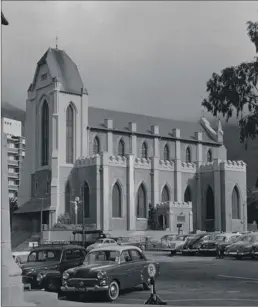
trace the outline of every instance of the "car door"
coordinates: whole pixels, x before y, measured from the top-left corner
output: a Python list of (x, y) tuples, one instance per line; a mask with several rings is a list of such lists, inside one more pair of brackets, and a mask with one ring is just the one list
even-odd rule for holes
[(79, 249), (68, 249), (63, 252), (62, 260), (60, 268), (61, 273), (66, 270), (70, 268), (72, 268), (78, 266), (82, 264), (82, 254), (81, 254)]
[(128, 288), (132, 287), (134, 283), (133, 280), (133, 268), (131, 256), (128, 250), (124, 250), (121, 254), (120, 259), (120, 270), (119, 275), (121, 276), (122, 280), (123, 288)]
[(130, 249), (130, 253), (132, 261), (132, 274), (133, 287), (142, 283), (142, 276), (144, 264), (144, 259), (141, 253), (136, 249)]

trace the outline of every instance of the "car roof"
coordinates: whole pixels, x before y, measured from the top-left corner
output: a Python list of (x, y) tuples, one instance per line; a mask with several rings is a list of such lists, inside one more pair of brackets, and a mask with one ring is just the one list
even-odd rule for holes
[(122, 246), (120, 245), (109, 245), (111, 246), (100, 247), (92, 249), (90, 252), (97, 251), (117, 251), (121, 253), (122, 252), (126, 250), (134, 249), (140, 251), (138, 252), (142, 252), (143, 251), (139, 248), (135, 246), (131, 245)]
[(31, 252), (29, 251), (20, 251), (16, 252), (12, 252), (13, 257), (14, 256), (18, 256), (27, 255)]
[(60, 250), (75, 249), (79, 249), (84, 250), (84, 248), (82, 246), (70, 244), (65, 245), (59, 244), (45, 244), (41, 245), (42, 246), (32, 248), (31, 251), (35, 251), (50, 250)]
[(242, 234), (238, 233), (220, 233), (215, 236), (223, 236), (228, 237), (235, 236), (239, 236)]

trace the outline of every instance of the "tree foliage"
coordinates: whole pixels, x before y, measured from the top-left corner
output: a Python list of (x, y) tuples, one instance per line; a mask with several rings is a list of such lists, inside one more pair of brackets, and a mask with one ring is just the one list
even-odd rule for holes
[[(221, 114), (225, 117), (227, 122), (232, 116), (236, 115), (240, 129), (240, 141), (246, 145), (249, 138), (254, 139), (258, 134), (258, 57), (255, 57), (253, 61), (235, 66), (228, 67), (222, 70), (220, 74), (213, 73), (211, 78), (207, 83), (208, 98), (203, 100), (202, 104), (206, 109), (209, 112), (214, 116)], [(255, 46), (256, 53), (258, 53), (258, 22), (249, 22), (247, 24), (247, 32), (251, 41)]]

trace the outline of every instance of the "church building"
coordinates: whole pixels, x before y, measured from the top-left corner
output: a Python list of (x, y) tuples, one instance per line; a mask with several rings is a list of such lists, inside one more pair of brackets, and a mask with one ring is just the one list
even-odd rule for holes
[[(228, 161), (226, 148), (223, 144), (223, 132), (220, 121), (212, 128), (208, 120), (202, 117), (199, 122), (193, 123), (89, 107), (89, 97), (76, 65), (63, 50), (49, 48), (37, 64), (35, 75), (29, 88), (26, 106), (26, 123), (25, 127), (26, 151), (22, 171), (19, 195), (19, 208), (17, 213), (39, 219), (40, 213), (43, 209), (43, 223), (52, 227), (66, 212), (73, 222), (84, 223), (106, 231), (126, 231), (147, 230), (149, 226), (148, 219), (149, 209), (152, 205), (157, 211), (159, 227), (175, 232), (179, 222), (185, 234), (192, 230), (223, 231), (242, 231), (247, 229), (246, 191), (246, 164), (242, 161)], [(75, 214), (75, 202), (77, 196), (79, 213)]]

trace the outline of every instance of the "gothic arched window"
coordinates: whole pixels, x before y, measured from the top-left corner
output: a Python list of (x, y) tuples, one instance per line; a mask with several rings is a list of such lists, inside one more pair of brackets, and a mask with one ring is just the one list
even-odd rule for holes
[(121, 218), (122, 216), (122, 196), (121, 189), (118, 183), (115, 183), (114, 187), (113, 185), (112, 198), (112, 217), (115, 218)]
[(41, 166), (48, 165), (49, 155), (49, 107), (47, 101), (44, 101), (43, 105), (42, 106), (42, 118), (41, 125), (42, 123), (41, 140), (42, 144), (41, 153)]
[(232, 192), (232, 219), (240, 219), (240, 200), (239, 191), (237, 187), (235, 186)]
[(207, 153), (207, 162), (212, 162), (212, 152), (210, 148)]
[(72, 105), (70, 104), (67, 109), (66, 112), (66, 163), (71, 164), (74, 162), (74, 111)]
[(163, 152), (164, 157), (164, 161), (169, 161), (170, 160), (169, 147), (167, 143), (164, 147), (164, 154)]
[(90, 216), (90, 192), (89, 187), (86, 181), (85, 180), (83, 187), (83, 199), (84, 205), (83, 203), (84, 207), (84, 218), (89, 218)]
[(143, 184), (142, 183), (138, 189), (137, 196), (137, 218), (146, 218), (147, 212), (147, 205), (146, 192), (145, 188)]
[(215, 213), (214, 196), (213, 191), (211, 187), (209, 185), (206, 194), (206, 218), (209, 219), (214, 219), (215, 217)]
[(97, 136), (94, 138), (93, 145), (93, 154), (95, 155), (100, 153), (100, 142), (98, 137)]
[(118, 144), (118, 156), (125, 156), (125, 145), (123, 140), (121, 139)]
[(189, 147), (187, 147), (186, 150), (186, 162), (189, 163), (191, 162), (191, 151)]
[(65, 188), (65, 213), (69, 213), (70, 215), (71, 211), (71, 191), (70, 187), (69, 182), (67, 182)]
[(192, 201), (191, 190), (189, 186), (187, 186), (187, 187), (184, 194), (184, 202), (191, 202)]
[(168, 188), (167, 185), (165, 185), (162, 191), (162, 195), (161, 199), (162, 197), (162, 202), (168, 202), (170, 199), (170, 193)]
[(141, 150), (141, 157), (147, 159), (148, 157), (148, 151), (146, 142), (143, 142)]

